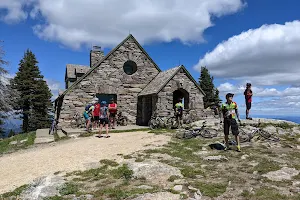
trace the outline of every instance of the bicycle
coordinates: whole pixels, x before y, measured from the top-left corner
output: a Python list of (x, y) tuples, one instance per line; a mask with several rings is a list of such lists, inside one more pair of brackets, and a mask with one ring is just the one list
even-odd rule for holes
[(264, 139), (269, 140), (275, 142), (279, 142), (280, 140), (280, 138), (274, 135), (273, 135), (266, 131), (261, 128), (260, 127), (261, 124), (260, 119), (259, 119), (257, 127), (252, 130), (248, 135), (249, 137), (249, 142), (253, 137), (254, 139), (255, 134), (259, 133), (259, 137), (263, 137)]
[(152, 116), (148, 123), (148, 127), (149, 125), (150, 129), (161, 128), (165, 128), (166, 126), (166, 125), (163, 119), (157, 116)]
[(85, 126), (85, 122), (81, 116), (77, 111), (72, 118), (70, 123), (72, 128), (83, 128)]
[(198, 137), (199, 136), (203, 137), (204, 138), (212, 138), (217, 137), (218, 133), (216, 132), (213, 134), (208, 130), (204, 127), (206, 127), (206, 122), (205, 120), (200, 128), (196, 128), (191, 130), (188, 130), (184, 131), (183, 135), (182, 137), (178, 137), (178, 133), (176, 137), (179, 138), (189, 139)]
[(116, 122), (117, 126), (127, 126), (128, 122), (128, 118), (127, 117), (122, 115), (122, 112), (119, 112), (117, 115)]

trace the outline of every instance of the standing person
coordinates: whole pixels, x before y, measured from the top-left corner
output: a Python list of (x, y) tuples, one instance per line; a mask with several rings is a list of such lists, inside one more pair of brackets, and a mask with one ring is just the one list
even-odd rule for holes
[(182, 99), (179, 99), (177, 103), (175, 105), (175, 115), (178, 126), (179, 127), (181, 127), (183, 123), (182, 122), (183, 111), (183, 107), (184, 107), (182, 103)]
[(232, 100), (234, 95), (235, 94), (230, 93), (226, 94), (226, 102), (222, 104), (221, 109), (221, 118), (223, 118), (224, 124), (224, 125), (225, 144), (226, 144), (225, 150), (229, 150), (230, 149), (229, 146), (229, 128), (231, 127), (232, 134), (236, 137), (235, 138), (237, 146), (237, 151), (240, 152), (241, 150), (239, 138), (239, 134), (238, 125), (236, 121), (236, 117), (240, 123), (240, 121), (237, 104)]
[(94, 106), (93, 117), (93, 121), (94, 119), (93, 123), (93, 127), (94, 129), (98, 128), (99, 122), (100, 109), (100, 105), (98, 100), (96, 100), (96, 102)]
[(114, 99), (111, 99), (111, 102), (108, 107), (109, 113), (110, 125), (112, 129), (115, 129), (116, 118), (117, 110), (117, 105), (114, 101)]
[(251, 83), (247, 83), (246, 86), (246, 88), (244, 92), (245, 97), (246, 111), (246, 119), (251, 120), (253, 119), (250, 117), (249, 116), (250, 108), (251, 110), (252, 96), (253, 94), (251, 88)]
[(102, 129), (104, 123), (106, 130), (106, 138), (111, 137), (108, 134), (108, 129), (109, 117), (109, 113), (106, 101), (102, 101), (101, 103), (100, 112), (100, 117), (99, 115), (100, 122), (100, 126), (99, 133), (98, 137), (102, 137)]
[(85, 107), (85, 112), (84, 110), (83, 115), (86, 121), (85, 124), (86, 122), (86, 131), (90, 132), (88, 131), (90, 131), (91, 117), (91, 113), (93, 113), (95, 107), (94, 106), (95, 101), (93, 101), (93, 102), (89, 104)]

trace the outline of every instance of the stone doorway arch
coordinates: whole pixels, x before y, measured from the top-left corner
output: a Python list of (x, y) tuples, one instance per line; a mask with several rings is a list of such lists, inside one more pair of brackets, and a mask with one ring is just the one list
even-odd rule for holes
[(184, 104), (184, 109), (189, 109), (189, 105), (190, 101), (189, 96), (190, 96), (188, 92), (185, 90), (181, 88), (176, 90), (173, 93), (173, 108), (174, 108), (176, 103), (177, 103), (179, 99), (182, 99), (182, 103)]

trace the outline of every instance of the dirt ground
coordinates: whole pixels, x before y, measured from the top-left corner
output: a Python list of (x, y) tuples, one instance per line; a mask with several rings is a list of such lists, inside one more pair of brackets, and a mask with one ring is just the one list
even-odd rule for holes
[(27, 184), (39, 177), (49, 175), (59, 171), (70, 172), (76, 170), (83, 170), (87, 169), (102, 159), (114, 159), (118, 162), (122, 161), (122, 156), (118, 156), (118, 154), (126, 155), (140, 150), (152, 148), (155, 146), (160, 146), (169, 142), (171, 137), (164, 135), (157, 135), (139, 131), (140, 132), (113, 133), (110, 138), (102, 138), (92, 137), (73, 139), (45, 145), (20, 151), (0, 157), (0, 194), (10, 191), (22, 185)]

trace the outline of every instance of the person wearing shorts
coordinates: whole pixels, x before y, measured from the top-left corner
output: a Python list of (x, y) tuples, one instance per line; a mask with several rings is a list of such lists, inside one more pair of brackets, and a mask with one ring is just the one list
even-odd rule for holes
[(183, 123), (182, 123), (183, 107), (184, 107), (182, 103), (182, 99), (179, 99), (177, 103), (175, 105), (175, 115), (178, 126), (179, 127), (181, 127)]
[(232, 133), (235, 137), (236, 142), (237, 146), (237, 151), (240, 152), (241, 150), (239, 138), (239, 134), (238, 125), (236, 120), (237, 118), (240, 123), (239, 113), (238, 112), (238, 108), (236, 102), (233, 102), (233, 98), (234, 94), (230, 93), (226, 94), (226, 102), (222, 104), (221, 109), (221, 115), (223, 118), (224, 125), (224, 129), (225, 145), (226, 145), (225, 150), (229, 150), (229, 135), (230, 127), (232, 132)]
[(111, 137), (108, 134), (108, 130), (109, 118), (109, 114), (107, 105), (106, 101), (102, 101), (101, 103), (100, 110), (99, 121), (100, 119), (100, 126), (99, 133), (98, 137), (102, 137), (102, 130), (104, 124), (106, 131), (106, 138)]
[(99, 124), (99, 119), (100, 121), (99, 117), (100, 113), (100, 105), (98, 101), (97, 100), (95, 104), (94, 104), (93, 119), (93, 128), (96, 129)]
[(112, 129), (115, 129), (116, 118), (117, 110), (117, 105), (114, 101), (114, 99), (111, 99), (111, 102), (108, 107), (109, 111), (109, 113), (110, 125)]
[(247, 83), (246, 86), (246, 88), (244, 92), (245, 97), (246, 111), (246, 119), (251, 120), (253, 119), (250, 116), (249, 118), (249, 113), (251, 108), (252, 100), (252, 96), (253, 94), (251, 88), (251, 83)]
[(89, 127), (91, 122), (90, 115), (89, 117), (88, 111), (85, 110), (83, 113), (83, 114), (85, 121), (86, 127), (86, 131), (89, 131)]

